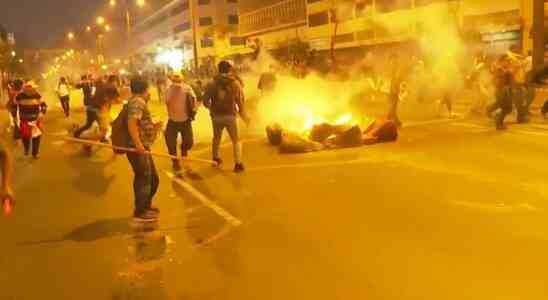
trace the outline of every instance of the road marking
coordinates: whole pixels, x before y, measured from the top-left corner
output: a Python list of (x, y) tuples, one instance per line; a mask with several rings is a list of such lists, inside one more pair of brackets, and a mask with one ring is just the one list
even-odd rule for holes
[(439, 119), (424, 121), (423, 121), (404, 123), (402, 127), (405, 128), (409, 128), (418, 127), (426, 125), (437, 124), (451, 123), (464, 120), (464, 118), (460, 117), (462, 118), (448, 119)]
[(171, 172), (166, 172), (167, 176), (174, 182), (184, 189), (200, 201), (206, 206), (211, 209), (220, 216), (224, 218), (230, 224), (235, 227), (242, 225), (242, 221), (241, 221), (219, 206), (196, 189), (191, 185), (178, 178)]
[(334, 166), (347, 165), (358, 164), (366, 162), (371, 162), (376, 160), (369, 158), (363, 159), (359, 159), (344, 161), (339, 161), (321, 162), (317, 163), (295, 164), (278, 165), (268, 166), (256, 167), (247, 169), (247, 172), (254, 172), (271, 170), (286, 169), (292, 169), (296, 168), (301, 169), (309, 168), (324, 167)]
[(52, 145), (59, 146), (65, 145), (67, 143), (63, 140), (58, 140), (53, 142), (52, 141)]
[(68, 135), (68, 131), (66, 130), (62, 130), (64, 131), (53, 132), (55, 133), (51, 133), (48, 135), (57, 136), (66, 136)]
[(536, 212), (540, 209), (528, 203), (521, 203), (513, 205), (509, 205), (504, 203), (489, 204), (472, 202), (466, 201), (450, 201), (449, 203), (456, 206), (459, 206), (482, 211), (498, 213), (511, 213), (517, 211), (523, 211)]

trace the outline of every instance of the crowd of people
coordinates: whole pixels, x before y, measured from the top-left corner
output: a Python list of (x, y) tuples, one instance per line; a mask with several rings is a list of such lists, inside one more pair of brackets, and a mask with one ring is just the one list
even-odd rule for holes
[[(220, 144), (225, 128), (233, 144), (234, 172), (240, 173), (245, 171), (242, 156), (242, 148), (238, 118), (250, 123), (249, 109), (244, 95), (243, 82), (230, 62), (222, 61), (218, 64), (216, 75), (204, 86), (199, 78), (191, 83), (185, 74), (174, 72), (169, 74), (158, 72), (152, 76), (140, 75), (130, 78), (122, 78), (118, 75), (108, 75), (95, 78), (89, 74), (83, 75), (78, 83), (72, 83), (67, 77), (61, 77), (55, 89), (65, 117), (70, 117), (71, 89), (82, 90), (86, 121), (72, 132), (74, 138), (79, 139), (97, 123), (99, 134), (90, 139), (116, 146), (115, 139), (109, 140), (109, 132), (117, 136), (127, 136), (122, 148), (134, 149), (125, 152), (134, 175), (135, 220), (142, 222), (152, 222), (157, 220), (160, 210), (151, 205), (159, 185), (159, 176), (150, 150), (162, 130), (167, 151), (171, 157), (173, 171), (178, 176), (183, 176), (184, 170), (182, 163), (194, 145), (193, 122), (200, 105), (209, 110), (213, 131), (211, 157), (215, 165), (222, 165), (223, 161), (220, 155)], [(533, 75), (530, 56), (521, 56), (516, 48), (511, 48), (507, 53), (493, 60), (479, 54), (475, 59), (473, 66), (463, 80), (475, 94), (471, 111), (492, 116), (497, 130), (505, 129), (504, 120), (515, 106), (517, 113), (517, 123), (523, 123), (528, 121), (530, 107), (535, 97), (535, 89), (540, 82), (537, 76)], [(414, 56), (408, 62), (396, 53), (388, 56), (383, 75), (388, 84), (375, 79), (370, 70), (364, 68), (364, 76), (371, 76), (371, 87), (366, 97), (373, 98), (377, 97), (384, 84), (388, 108), (384, 118), (399, 127), (402, 123), (398, 115), (398, 105), (405, 98), (414, 97), (417, 103), (423, 103), (428, 96), (428, 74), (434, 75), (425, 65), (423, 60)], [(7, 106), (11, 119), (15, 139), (21, 139), (25, 156), (31, 155), (34, 160), (39, 158), (43, 121), (47, 108), (34, 81), (17, 79), (8, 83), (9, 99)], [(149, 107), (151, 83), (156, 85), (160, 102), (165, 103), (168, 120), (167, 125), (153, 121)], [(279, 66), (271, 65), (267, 71), (261, 74), (257, 86), (263, 95), (271, 93), (277, 88), (277, 77), (282, 71)], [(439, 104), (447, 108), (449, 116), (453, 117), (452, 105), (459, 91), (454, 83), (440, 83)], [(286, 71), (298, 78), (305, 78), (309, 71), (304, 61), (290, 65)], [(114, 123), (110, 118), (112, 105), (128, 100)], [(0, 160), (9, 156), (0, 147)], [(122, 133), (113, 131), (119, 130), (115, 123), (120, 120)], [(544, 105), (543, 114), (548, 113), (548, 105)], [(130, 91), (130, 95), (121, 96), (126, 89)], [(9, 188), (3, 188), (5, 194), (10, 194)], [(183, 142), (178, 145), (179, 137)]]
[[(85, 123), (72, 132), (74, 139), (84, 141), (94, 140), (104, 143), (112, 143), (113, 147), (123, 146), (124, 152), (134, 173), (133, 189), (135, 203), (133, 216), (136, 222), (155, 222), (159, 215), (159, 209), (151, 205), (160, 183), (151, 149), (159, 134), (163, 133), (166, 147), (172, 158), (173, 171), (178, 176), (184, 176), (182, 162), (193, 146), (194, 136), (192, 125), (198, 109), (202, 105), (209, 109), (213, 127), (212, 161), (216, 167), (222, 165), (223, 161), (220, 155), (220, 144), (223, 132), (226, 129), (233, 144), (234, 158), (234, 172), (239, 173), (246, 171), (242, 159), (242, 148), (238, 123), (238, 116), (248, 123), (244, 94), (241, 80), (235, 73), (232, 64), (223, 60), (218, 66), (218, 73), (207, 86), (186, 84), (183, 74), (177, 73), (170, 74), (165, 84), (165, 91), (159, 95), (161, 101), (165, 104), (168, 117), (167, 125), (153, 121), (149, 106), (151, 95), (150, 84), (159, 84), (155, 79), (151, 80), (140, 74), (127, 80), (115, 74), (96, 78), (89, 74), (83, 75), (78, 83), (72, 84), (65, 77), (61, 77), (55, 89), (65, 116), (70, 117), (70, 98), (71, 90), (82, 90), (86, 118)], [(37, 90), (38, 86), (32, 81), (15, 80), (10, 86), (10, 100), (8, 105), (16, 134), (23, 142), (25, 155), (31, 154), (34, 159), (38, 158), (43, 125), (43, 120), (47, 107)], [(110, 118), (112, 105), (127, 100), (117, 119), (112, 123)], [(91, 136), (87, 133), (95, 123), (99, 129), (99, 134)], [(114, 137), (126, 134), (126, 141), (121, 144)], [(126, 100), (122, 95), (126, 87), (130, 92)], [(179, 153), (177, 141), (180, 136), (182, 140)], [(118, 119), (122, 120), (122, 126), (116, 126)], [(112, 141), (109, 140), (108, 132), (112, 132)]]

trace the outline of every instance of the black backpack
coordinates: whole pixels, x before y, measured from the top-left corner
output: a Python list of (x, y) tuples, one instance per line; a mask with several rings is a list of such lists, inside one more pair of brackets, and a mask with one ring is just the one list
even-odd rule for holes
[[(112, 127), (111, 141), (113, 147), (128, 148), (132, 148), (132, 141), (131, 137), (129, 133), (128, 124), (128, 106), (126, 103), (118, 115), (116, 119), (111, 123)], [(124, 154), (128, 151), (126, 151), (119, 149), (113, 148), (114, 154)]]

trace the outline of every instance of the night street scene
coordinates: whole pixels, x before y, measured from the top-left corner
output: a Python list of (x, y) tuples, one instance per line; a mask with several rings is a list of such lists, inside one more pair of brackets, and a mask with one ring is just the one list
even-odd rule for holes
[(0, 0), (0, 300), (426, 300), (548, 300), (548, 1), (539, 0)]

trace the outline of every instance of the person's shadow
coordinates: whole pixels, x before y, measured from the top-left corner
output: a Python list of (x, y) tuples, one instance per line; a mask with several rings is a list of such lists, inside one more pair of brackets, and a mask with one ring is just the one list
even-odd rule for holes
[[(109, 165), (110, 167), (115, 160), (115, 156), (111, 159), (107, 161), (91, 161), (87, 155), (82, 151), (69, 156), (67, 160), (70, 167), (76, 170), (77, 176), (73, 182), (73, 186), (80, 191), (95, 197), (103, 196), (108, 190), (110, 186), (113, 182), (116, 176), (117, 175), (113, 174), (108, 176), (104, 173)], [(76, 148), (80, 148), (78, 144)]]
[[(58, 238), (46, 240), (32, 241), (21, 242), (20, 245), (34, 245), (54, 243), (58, 243), (67, 241), (82, 242), (91, 242), (119, 235), (126, 235), (134, 233), (134, 227), (131, 226), (131, 218), (122, 218), (118, 219), (114, 219), (98, 220), (98, 221), (80, 226)], [(148, 227), (151, 231), (155, 229), (155, 226)]]

